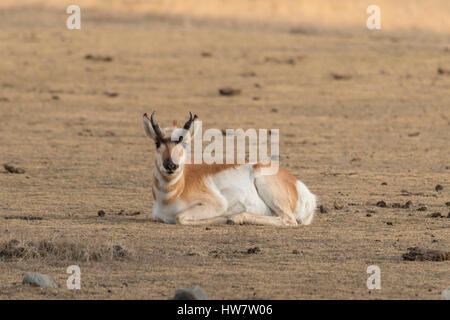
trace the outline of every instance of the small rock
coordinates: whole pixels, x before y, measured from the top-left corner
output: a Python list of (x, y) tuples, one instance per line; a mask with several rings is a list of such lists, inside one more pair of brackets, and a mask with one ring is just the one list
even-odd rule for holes
[(438, 74), (443, 75), (450, 75), (450, 70), (449, 70), (439, 67), (437, 70)]
[(450, 286), (448, 287), (444, 290), (442, 291), (441, 296), (441, 300), (450, 300)]
[(105, 91), (104, 94), (105, 95), (112, 98), (119, 96), (119, 93), (115, 92), (111, 92)]
[(249, 248), (247, 251), (248, 254), (256, 254), (260, 252), (261, 251), (259, 247), (252, 247), (254, 248)]
[(202, 53), (201, 51), (201, 56), (204, 57), (212, 57), (212, 53), (210, 52), (203, 51)]
[(186, 288), (177, 290), (172, 300), (207, 300), (209, 299), (207, 295), (203, 289), (201, 287), (197, 286), (193, 286), (193, 287)]
[(353, 77), (351, 75), (347, 75), (334, 73), (331, 73), (332, 78), (336, 80), (349, 80)]
[(410, 247), (412, 248), (407, 248), (408, 252), (402, 255), (403, 259), (409, 261), (442, 261), (449, 260), (450, 258), (450, 252), (446, 252), (438, 250), (431, 250), (423, 249), (416, 247)]
[(408, 136), (411, 137), (416, 137), (420, 135), (420, 132), (412, 132), (414, 133), (409, 133)]
[(271, 111), (273, 113), (278, 113), (278, 109), (274, 108), (272, 108)]
[(322, 213), (328, 213), (328, 209), (324, 206), (322, 205), (321, 204), (319, 208), (321, 214)]
[(5, 170), (11, 173), (20, 174), (24, 174), (25, 172), (25, 170), (21, 168), (13, 166), (13, 165), (8, 164), (4, 164), (4, 166)]
[(100, 217), (104, 217), (105, 215), (105, 211), (101, 210), (98, 211), (98, 216)]
[(376, 203), (376, 205), (377, 207), (386, 208), (387, 206), (386, 202), (384, 201), (380, 201)]
[(417, 211), (427, 211), (427, 207), (426, 206), (422, 206), (418, 208)]
[(95, 55), (87, 54), (84, 58), (87, 60), (98, 61), (105, 62), (109, 62), (113, 61), (113, 58), (109, 56), (105, 56)]
[(388, 185), (387, 182), (383, 182), (380, 184), (384, 186)]
[(401, 207), (405, 209), (411, 208), (413, 204), (412, 201), (409, 200)]
[(49, 287), (56, 288), (57, 286), (56, 284), (50, 276), (38, 273), (32, 273), (25, 276), (22, 282), (22, 286), (23, 285), (27, 284), (32, 286), (33, 287)]
[(387, 225), (392, 226), (393, 226), (393, 223), (391, 222), (386, 222)]
[(436, 184), (435, 190), (438, 192), (442, 190), (443, 190), (443, 186), (439, 184), (437, 186)]
[(372, 215), (369, 213), (366, 214), (367, 217), (371, 217)]
[(430, 214), (427, 216), (434, 218), (443, 218), (443, 217), (440, 212), (435, 212)]
[(130, 216), (134, 216), (139, 215), (142, 213), (139, 211), (136, 211), (128, 213), (125, 215)]
[(240, 89), (236, 89), (227, 87), (228, 88), (223, 88), (219, 89), (219, 91), (220, 95), (227, 96), (233, 96), (238, 95), (242, 92), (241, 91)]
[(295, 249), (291, 252), (294, 254), (300, 254), (300, 252), (296, 249)]

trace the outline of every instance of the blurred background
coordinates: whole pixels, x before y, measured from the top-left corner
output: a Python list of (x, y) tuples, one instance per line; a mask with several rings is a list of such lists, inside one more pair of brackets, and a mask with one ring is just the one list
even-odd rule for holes
[(365, 0), (320, 0), (316, 1), (298, 0), (211, 0), (207, 1), (189, 0), (81, 0), (74, 1), (58, 0), (2, 0), (0, 7), (37, 5), (38, 6), (44, 5), (54, 7), (61, 7), (76, 4), (83, 8), (95, 8), (107, 11), (127, 13), (146, 13), (166, 15), (179, 15), (206, 18), (227, 18), (248, 20), (262, 22), (301, 24), (323, 28), (360, 28), (367, 17), (365, 11), (368, 6), (374, 4), (382, 8), (382, 26), (384, 30), (423, 30), (446, 33), (450, 32), (450, 23), (449, 18), (450, 2), (445, 0), (379, 0), (375, 1)]

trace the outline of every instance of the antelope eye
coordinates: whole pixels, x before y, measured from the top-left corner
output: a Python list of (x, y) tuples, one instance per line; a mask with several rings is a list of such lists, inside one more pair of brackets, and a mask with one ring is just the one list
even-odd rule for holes
[(159, 148), (161, 144), (161, 142), (157, 140), (155, 143), (156, 144), (156, 148)]
[(180, 136), (178, 142), (179, 143), (181, 143), (183, 140), (183, 136)]

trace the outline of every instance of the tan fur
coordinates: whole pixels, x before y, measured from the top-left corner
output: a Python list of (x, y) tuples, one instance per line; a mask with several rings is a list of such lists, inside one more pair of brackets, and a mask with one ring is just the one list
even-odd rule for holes
[(186, 201), (191, 201), (195, 199), (200, 194), (212, 194), (211, 192), (205, 183), (205, 179), (209, 176), (215, 175), (222, 171), (234, 168), (240, 165), (236, 164), (210, 164), (212, 165), (204, 164), (186, 164), (184, 168), (184, 179), (189, 182), (186, 183), (181, 198)]
[[(262, 176), (267, 183), (267, 185), (270, 189), (275, 198), (277, 198), (279, 203), (284, 203), (288, 204), (291, 213), (295, 211), (297, 205), (298, 199), (298, 194), (296, 184), (297, 179), (292, 175), (283, 167), (280, 166), (277, 173), (274, 175), (268, 175)], [(255, 174), (259, 174), (261, 167), (270, 167), (270, 164), (254, 164)]]
[[(166, 188), (162, 188), (157, 178), (155, 176), (155, 187), (162, 192), (167, 193), (175, 191), (175, 192), (169, 199), (165, 199), (163, 202), (166, 206), (179, 198), (184, 201), (189, 202), (209, 199), (208, 200), (209, 203), (215, 198), (205, 182), (205, 178), (216, 174), (222, 171), (231, 169), (240, 165), (237, 164), (185, 164), (183, 171), (183, 176), (179, 178), (177, 182), (171, 185)], [(156, 167), (160, 174), (167, 183), (177, 177), (176, 175), (167, 177), (163, 175), (160, 169), (156, 165)]]

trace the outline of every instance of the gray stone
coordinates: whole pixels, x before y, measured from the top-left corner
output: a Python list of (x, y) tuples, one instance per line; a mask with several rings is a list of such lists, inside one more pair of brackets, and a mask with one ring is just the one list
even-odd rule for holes
[(57, 285), (50, 276), (38, 273), (32, 273), (25, 276), (22, 282), (23, 285), (27, 284), (32, 286), (35, 287), (51, 287), (56, 289)]
[(207, 295), (201, 287), (197, 286), (193, 286), (193, 287), (181, 289), (177, 290), (174, 297), (173, 296), (173, 300), (207, 300), (209, 299)]
[(442, 291), (441, 296), (441, 300), (450, 300), (450, 286), (448, 287), (444, 290)]

